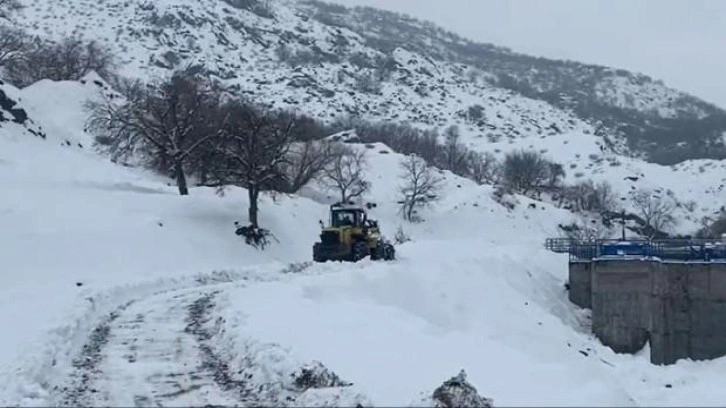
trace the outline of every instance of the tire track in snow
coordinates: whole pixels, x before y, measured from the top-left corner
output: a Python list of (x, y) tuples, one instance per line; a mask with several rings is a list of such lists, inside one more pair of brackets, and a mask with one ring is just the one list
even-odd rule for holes
[(214, 299), (221, 291), (210, 292), (199, 298), (188, 307), (188, 324), (184, 331), (195, 336), (198, 343), (202, 361), (202, 366), (205, 371), (211, 373), (216, 384), (223, 390), (234, 396), (236, 400), (244, 406), (283, 406), (279, 401), (267, 401), (263, 398), (256, 396), (256, 387), (250, 385), (247, 381), (236, 379), (228, 364), (222, 357), (218, 355), (210, 341), (214, 336), (213, 329), (224, 321), (219, 316), (210, 327), (210, 322), (213, 318), (212, 312), (215, 306)]
[[(224, 291), (218, 287), (185, 289), (161, 293), (125, 304), (112, 313), (93, 330), (74, 365), (71, 386), (62, 390), (59, 406), (134, 406), (138, 407), (189, 406), (257, 406), (272, 407), (306, 405), (339, 405), (361, 406), (364, 397), (347, 388), (352, 385), (343, 381), (321, 364), (303, 367), (291, 377), (291, 373), (276, 372), (279, 366), (268, 371), (264, 367), (270, 356), (278, 362), (280, 358), (286, 358), (277, 345), (261, 345), (262, 349), (253, 349), (251, 345), (242, 341), (243, 365), (231, 367), (232, 361), (224, 355), (228, 350), (219, 337), (226, 321), (215, 312), (216, 297)], [(259, 375), (264, 372), (272, 375)]]
[[(229, 331), (224, 318), (216, 310), (219, 295), (227, 289), (239, 286), (240, 282), (276, 280), (254, 275), (216, 273), (208, 277), (200, 276), (195, 280), (196, 286), (169, 288), (137, 297), (118, 307), (94, 327), (72, 365), (73, 373), (63, 382), (69, 385), (53, 387), (49, 406), (253, 406), (341, 405), (360, 406), (366, 397), (349, 388), (352, 384), (344, 382), (320, 363), (296, 361), (277, 344), (260, 343), (250, 339), (235, 339), (233, 330)], [(287, 267), (282, 273), (300, 272), (307, 268)]]
[(66, 396), (61, 406), (79, 406), (83, 398), (89, 393), (95, 393), (97, 390), (92, 387), (94, 375), (98, 372), (98, 366), (103, 358), (102, 352), (109, 339), (110, 327), (123, 311), (133, 303), (132, 301), (121, 306), (116, 310), (110, 313), (106, 319), (94, 329), (89, 338), (89, 340), (83, 347), (80, 356), (73, 361), (73, 366), (77, 371), (72, 375), (73, 383), (72, 388), (66, 388), (63, 390)]
[(198, 343), (202, 361), (202, 367), (213, 374), (214, 381), (223, 389), (227, 391), (237, 391), (243, 394), (246, 387), (245, 383), (241, 381), (232, 379), (228, 365), (215, 353), (211, 345), (207, 343), (213, 336), (205, 324), (211, 319), (211, 312), (215, 305), (213, 302), (214, 298), (220, 291), (214, 291), (206, 294), (198, 299), (188, 306), (188, 315), (187, 320), (188, 324), (185, 329), (185, 332), (189, 333), (195, 337)]
[[(125, 309), (136, 302), (150, 302), (157, 298), (194, 290), (201, 291), (212, 286), (218, 286), (238, 284), (242, 282), (262, 282), (280, 279), (273, 273), (265, 274), (256, 268), (245, 271), (214, 271), (208, 274), (200, 274), (195, 276), (183, 277), (178, 280), (162, 280), (125, 288), (116, 293), (112, 290), (95, 295), (89, 299), (95, 309), (95, 303), (103, 304), (107, 297), (120, 297), (126, 303), (110, 309), (108, 316), (102, 317), (100, 323), (90, 326), (91, 333), (86, 339), (78, 356), (70, 362), (68, 368), (72, 374), (59, 373), (66, 379), (59, 383), (57, 374), (31, 368), (25, 375), (33, 378), (29, 383), (48, 389), (48, 397), (42, 399), (41, 403), (56, 406), (81, 406), (93, 399), (89, 395), (97, 393), (97, 387), (91, 385), (100, 374), (99, 365), (106, 357), (101, 351), (109, 341), (111, 325)], [(291, 264), (280, 271), (282, 276), (292, 273), (300, 273), (313, 263), (306, 263), (301, 265)], [(49, 352), (47, 358), (52, 359), (51, 367), (56, 368), (56, 355)], [(142, 323), (145, 318), (144, 314), (137, 314), (138, 323)], [(130, 356), (135, 355), (134, 351), (138, 346), (130, 346)], [(67, 341), (69, 336), (65, 335), (55, 341)], [(84, 318), (96, 319), (92, 313)], [(136, 357), (130, 357), (132, 363)], [(75, 324), (82, 324), (80, 319)], [(35, 398), (28, 395), (23, 397)]]
[(126, 304), (95, 328), (82, 351), (73, 378), (77, 379), (65, 393), (60, 406), (193, 406), (206, 405), (241, 406), (238, 398), (228, 391), (230, 386), (222, 387), (224, 377), (218, 361), (209, 358), (210, 352), (203, 347), (202, 338), (193, 328), (199, 326), (211, 311), (208, 306), (216, 292), (197, 289), (164, 293)]

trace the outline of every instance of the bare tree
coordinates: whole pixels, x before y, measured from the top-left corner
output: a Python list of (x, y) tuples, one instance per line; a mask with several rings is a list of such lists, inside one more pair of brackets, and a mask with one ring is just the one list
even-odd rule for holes
[(592, 242), (598, 240), (611, 238), (614, 234), (614, 230), (606, 226), (594, 219), (589, 219), (583, 215), (580, 215), (575, 223), (571, 224), (565, 233), (565, 237), (576, 240), (579, 242)]
[(551, 189), (556, 189), (560, 187), (562, 182), (566, 175), (566, 173), (562, 164), (553, 162), (547, 162), (547, 166), (548, 168), (547, 172), (548, 174), (547, 187)]
[(431, 163), (442, 159), (442, 147), (438, 142), (438, 133), (435, 129), (426, 131), (422, 131), (406, 124), (388, 123), (355, 123), (354, 125), (358, 135), (363, 143), (383, 143), (399, 153), (404, 154), (414, 153), (420, 156)]
[(578, 211), (585, 211), (589, 212), (593, 211), (603, 213), (613, 211), (617, 205), (617, 200), (611, 185), (606, 181), (602, 181), (596, 184), (591, 180), (587, 180), (564, 188), (560, 197), (560, 207), (566, 200), (571, 205), (573, 210)]
[(27, 34), (21, 30), (4, 26), (0, 26), (0, 68), (8, 64), (15, 63), (22, 58), (24, 52), (27, 48), (29, 43), (27, 39)]
[(50, 43), (41, 41), (37, 39), (31, 43), (25, 44), (23, 58), (17, 58), (7, 65), (7, 76), (13, 84), (23, 87), (43, 79), (49, 79), (57, 81), (68, 80), (78, 80), (93, 70), (103, 78), (108, 79), (112, 77), (115, 65), (110, 51), (95, 41), (85, 42), (77, 38), (67, 38), (58, 43)]
[(288, 154), (295, 137), (294, 131), (296, 123), (295, 117), (252, 106), (236, 99), (224, 106), (227, 119), (223, 127), (223, 135), (216, 149), (218, 153), (217, 167), (213, 172), (220, 186), (227, 184), (237, 185), (247, 189), (249, 198), (248, 217), (251, 228), (256, 231), (259, 227), (259, 199), (260, 193), (270, 188), (275, 180), (280, 176), (282, 167), (288, 163)]
[(365, 172), (367, 168), (367, 162), (366, 151), (362, 150), (355, 150), (343, 145), (338, 145), (333, 152), (333, 158), (330, 163), (325, 169), (322, 181), (324, 185), (340, 194), (341, 202), (347, 202), (354, 198), (360, 197), (369, 190), (370, 184), (365, 177)]
[(501, 177), (501, 167), (495, 156), (489, 152), (484, 153), (474, 152), (469, 152), (467, 156), (468, 176), (478, 184), (495, 184), (499, 182)]
[(676, 220), (673, 214), (675, 207), (673, 203), (647, 189), (641, 189), (636, 191), (632, 196), (632, 201), (638, 215), (642, 218), (646, 225), (646, 234), (649, 238), (653, 238), (654, 236), (675, 224)]
[(281, 167), (281, 177), (279, 185), (277, 189), (282, 192), (289, 193), (295, 193), (314, 179), (316, 179), (323, 175), (325, 171), (333, 162), (336, 157), (335, 150), (330, 142), (323, 140), (309, 140), (304, 142), (299, 142), (292, 146), (288, 155), (287, 160)]
[(137, 152), (143, 155), (149, 165), (163, 171), (169, 171), (176, 181), (180, 195), (189, 195), (185, 166), (192, 154), (211, 139), (220, 135), (220, 127), (214, 126), (216, 97), (207, 82), (184, 72), (177, 72), (167, 81), (155, 86), (149, 86), (136, 82), (128, 84), (125, 94), (128, 99), (125, 103), (116, 101), (107, 96), (100, 101), (90, 102), (89, 107), (91, 113), (88, 125), (89, 129), (97, 135), (97, 139), (108, 147), (114, 159), (131, 157)]
[(548, 180), (549, 174), (549, 169), (548, 162), (536, 152), (532, 151), (520, 151), (507, 154), (503, 166), (503, 177), (505, 182), (514, 190), (522, 194), (526, 194), (538, 189)]
[(726, 213), (722, 212), (718, 216), (718, 217), (714, 219), (710, 217), (705, 218), (702, 220), (703, 226), (697, 233), (696, 236), (703, 238), (713, 238), (720, 239), (724, 233), (726, 235)]
[(23, 7), (19, 0), (0, 0), (0, 19), (9, 20), (11, 13)]
[(401, 163), (402, 172), (401, 177), (403, 185), (399, 187), (401, 210), (404, 218), (408, 221), (418, 221), (419, 219), (416, 214), (416, 209), (424, 207), (437, 200), (441, 186), (442, 180), (423, 158), (413, 154), (404, 158)]
[(458, 126), (451, 126), (446, 129), (444, 134), (445, 138), (444, 148), (442, 149), (443, 157), (442, 167), (458, 175), (464, 174), (466, 165), (465, 158), (465, 147), (460, 140), (460, 132)]
[(615, 192), (614, 192), (611, 184), (607, 181), (602, 180), (595, 186), (595, 190), (594, 192), (597, 198), (598, 211), (602, 213), (614, 211), (618, 205), (618, 201)]

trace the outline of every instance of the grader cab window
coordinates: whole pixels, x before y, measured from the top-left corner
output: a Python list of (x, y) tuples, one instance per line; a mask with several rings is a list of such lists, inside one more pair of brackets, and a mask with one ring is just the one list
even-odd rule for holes
[(332, 226), (334, 227), (355, 226), (360, 225), (363, 221), (364, 215), (358, 212), (354, 211), (335, 211), (332, 215)]

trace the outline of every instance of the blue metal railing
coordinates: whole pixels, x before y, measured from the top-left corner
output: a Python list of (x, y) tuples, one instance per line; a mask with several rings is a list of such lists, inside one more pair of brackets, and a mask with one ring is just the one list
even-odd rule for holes
[(569, 253), (571, 261), (591, 261), (596, 258), (603, 259), (647, 258), (674, 261), (701, 261), (705, 262), (726, 261), (726, 242), (710, 239), (666, 239), (650, 240), (640, 239), (623, 241), (606, 239), (590, 241), (582, 241), (564, 238), (546, 239), (545, 248), (555, 253)]

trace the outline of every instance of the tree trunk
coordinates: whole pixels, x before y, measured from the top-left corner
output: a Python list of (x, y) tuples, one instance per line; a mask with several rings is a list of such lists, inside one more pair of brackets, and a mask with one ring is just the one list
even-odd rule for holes
[(255, 185), (250, 183), (248, 186), (248, 192), (249, 202), (248, 217), (250, 224), (255, 228), (259, 228), (258, 217), (258, 204), (259, 190)]
[(411, 221), (412, 217), (412, 213), (415, 205), (414, 196), (412, 196), (408, 204), (407, 202), (406, 219), (407, 221)]
[(176, 181), (179, 192), (180, 195), (184, 196), (189, 194), (189, 192), (186, 178), (181, 160), (175, 160), (174, 171), (175, 171)]
[(204, 187), (207, 183), (208, 179), (208, 175), (205, 167), (203, 165), (199, 170), (198, 175), (199, 173), (199, 185)]

